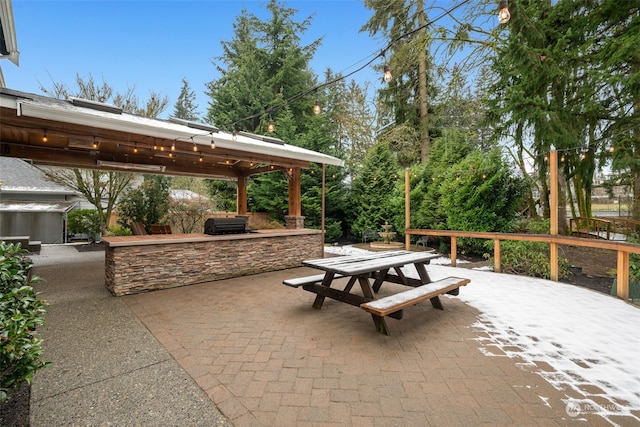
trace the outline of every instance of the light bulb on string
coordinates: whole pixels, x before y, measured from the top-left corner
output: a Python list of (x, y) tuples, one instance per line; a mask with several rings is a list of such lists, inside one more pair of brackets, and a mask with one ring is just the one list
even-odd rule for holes
[(321, 107), (318, 99), (317, 98), (313, 107), (313, 112), (315, 115), (319, 115), (321, 112)]
[(133, 152), (137, 154), (138, 152), (137, 143), (134, 143), (134, 147)]
[(47, 131), (45, 128), (44, 133), (42, 140), (44, 143), (48, 142)]
[(215, 149), (215, 142), (213, 138), (213, 134), (211, 138), (210, 147), (211, 149)]
[(171, 151), (175, 151), (176, 150), (175, 141), (173, 141), (171, 145)]
[(383, 78), (385, 82), (389, 83), (392, 79), (393, 77), (391, 73), (390, 68), (388, 64), (385, 64), (383, 70)]
[(267, 127), (267, 131), (270, 132), (274, 132), (275, 130), (275, 125), (272, 119), (270, 117), (269, 120)]
[(505, 24), (510, 20), (511, 16), (508, 7), (508, 1), (506, 0), (500, 0), (499, 5), (499, 11), (498, 16), (500, 25), (501, 24)]

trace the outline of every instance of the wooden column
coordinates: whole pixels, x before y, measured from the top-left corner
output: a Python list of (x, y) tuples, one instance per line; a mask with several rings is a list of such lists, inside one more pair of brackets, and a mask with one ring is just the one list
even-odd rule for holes
[(289, 174), (290, 178), (288, 182), (289, 184), (289, 205), (288, 214), (291, 216), (301, 216), (301, 168), (289, 168)]
[(325, 192), (326, 166), (323, 162), (322, 167), (322, 193), (321, 198), (322, 196), (321, 205), (321, 223), (322, 235), (321, 250), (322, 256), (324, 259), (324, 253), (325, 231), (326, 233), (325, 226), (325, 213), (326, 209), (325, 202)]
[(247, 184), (248, 178), (243, 176), (238, 178), (237, 183), (237, 215), (247, 215)]
[(289, 214), (285, 216), (286, 226), (289, 229), (299, 229), (304, 228), (304, 218), (301, 214), (301, 169), (298, 167), (294, 168), (290, 168), (287, 170), (288, 174), (289, 192), (288, 199), (289, 197)]
[[(549, 158), (550, 181), (549, 185), (550, 191), (550, 234), (554, 236), (558, 236), (558, 159), (556, 150), (551, 150)], [(550, 279), (554, 281), (559, 281), (558, 252), (558, 244), (554, 242), (550, 244)]]
[(410, 235), (406, 233), (406, 230), (410, 228), (410, 172), (408, 167), (405, 170), (405, 249), (410, 251)]

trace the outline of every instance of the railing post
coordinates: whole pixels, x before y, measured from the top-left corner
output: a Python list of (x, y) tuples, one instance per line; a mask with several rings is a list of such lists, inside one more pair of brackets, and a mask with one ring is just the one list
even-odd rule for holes
[(456, 237), (452, 235), (451, 240), (451, 255), (450, 253), (451, 261), (451, 265), (452, 267), (456, 267), (457, 248), (457, 244)]
[(629, 295), (629, 252), (618, 250), (617, 257), (617, 297), (626, 301), (628, 301)]
[(501, 266), (500, 239), (494, 239), (494, 272), (500, 273), (501, 271), (500, 264)]

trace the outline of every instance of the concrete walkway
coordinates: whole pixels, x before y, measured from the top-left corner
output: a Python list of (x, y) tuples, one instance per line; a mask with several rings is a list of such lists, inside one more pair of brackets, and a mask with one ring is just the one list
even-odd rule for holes
[[(435, 310), (427, 302), (406, 310), (404, 320), (388, 319), (391, 336), (378, 335), (368, 314), (355, 307), (328, 300), (320, 311), (311, 309), (313, 294), (281, 285), (282, 279), (313, 273), (310, 269), (300, 268), (118, 298), (111, 296), (104, 288), (104, 256), (102, 252), (77, 253), (76, 249), (44, 247), (41, 254), (34, 257), (36, 273), (48, 281), (38, 287), (51, 304), (47, 315), (48, 327), (41, 333), (45, 341), (45, 358), (55, 364), (37, 374), (32, 389), (31, 426), (90, 425), (192, 426), (197, 425), (282, 426), (577, 425), (611, 425), (597, 415), (585, 414), (575, 419), (566, 414), (566, 395), (556, 390), (530, 368), (509, 357), (490, 357), (480, 352), (479, 333), (471, 327), (477, 320), (477, 312), (454, 297), (443, 297), (444, 311)], [(381, 294), (392, 290), (384, 285)]]
[(35, 287), (50, 304), (45, 317), (48, 325), (38, 334), (44, 339), (44, 359), (54, 364), (38, 372), (31, 387), (31, 404), (30, 419), (32, 427), (75, 426), (225, 426), (231, 425), (220, 413), (200, 388), (127, 307), (122, 299), (111, 296), (104, 286), (104, 251), (79, 253), (74, 246), (60, 245), (43, 245), (40, 255), (32, 255), (35, 274), (47, 280)]

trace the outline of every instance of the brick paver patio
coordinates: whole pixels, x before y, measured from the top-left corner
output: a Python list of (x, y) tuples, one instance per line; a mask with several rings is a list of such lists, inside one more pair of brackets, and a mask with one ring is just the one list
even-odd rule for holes
[[(197, 382), (219, 408), (236, 426), (331, 425), (371, 426), (480, 425), (565, 425), (579, 422), (566, 413), (566, 397), (529, 368), (519, 366), (513, 358), (487, 356), (480, 351), (479, 334), (471, 325), (477, 320), (475, 310), (453, 297), (443, 297), (444, 311), (435, 310), (426, 302), (406, 310), (404, 320), (389, 319), (390, 337), (377, 333), (369, 315), (360, 309), (330, 300), (318, 311), (311, 308), (314, 294), (281, 285), (282, 279), (314, 273), (310, 268), (294, 269), (124, 297), (126, 303), (178, 362)], [(593, 425), (611, 425), (597, 415), (582, 413), (579, 419)], [(381, 294), (389, 291), (393, 285), (384, 285)]]

